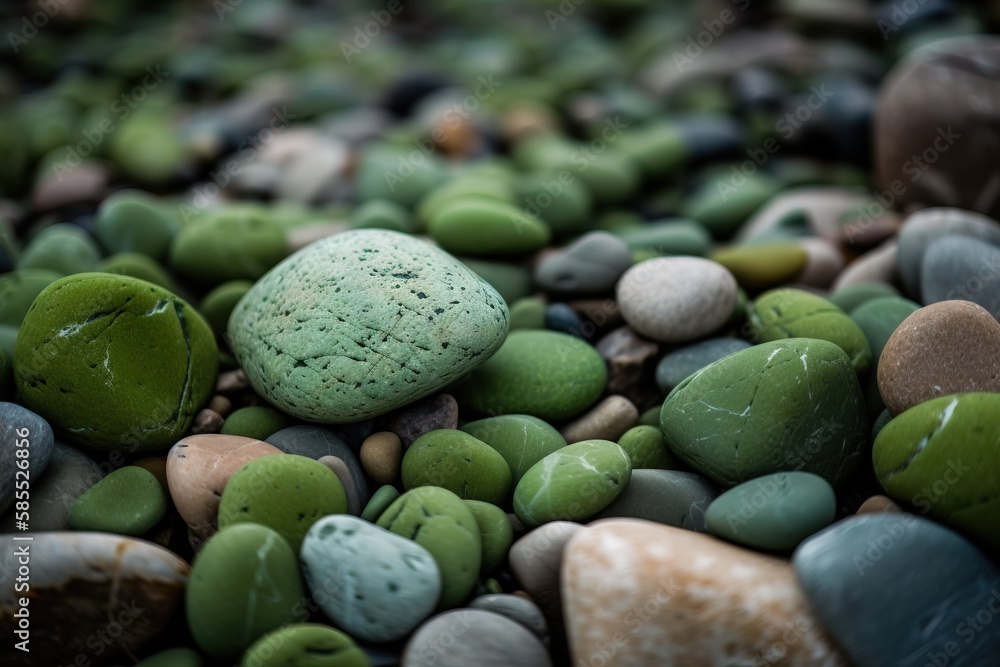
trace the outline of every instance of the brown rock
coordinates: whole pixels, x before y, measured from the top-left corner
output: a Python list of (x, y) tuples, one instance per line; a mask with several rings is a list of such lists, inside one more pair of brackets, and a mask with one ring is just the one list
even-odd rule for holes
[(224, 418), (218, 413), (211, 409), (206, 408), (199, 411), (194, 420), (191, 427), (192, 433), (196, 435), (207, 434), (215, 434), (220, 432), (225, 422)]
[(879, 391), (888, 410), (894, 416), (922, 402), (945, 395), (966, 392), (1000, 392), (1000, 325), (987, 310), (974, 303), (966, 301), (943, 301), (919, 309), (904, 320), (888, 340), (879, 359), (877, 374)]
[(512, 572), (523, 588), (533, 599), (548, 619), (550, 627), (557, 628), (561, 626), (561, 606), (560, 587), (561, 565), (564, 547), (570, 538), (585, 527), (577, 523), (564, 521), (555, 521), (540, 526), (515, 542), (509, 552), (509, 561)]
[(809, 186), (787, 190), (774, 197), (763, 207), (756, 212), (747, 223), (742, 226), (734, 238), (734, 243), (739, 243), (776, 228), (786, 216), (798, 212), (804, 213), (807, 217), (811, 231), (818, 236), (832, 243), (837, 243), (841, 235), (841, 227), (838, 221), (844, 213), (870, 200), (870, 196), (858, 191), (840, 187), (826, 186)]
[(316, 460), (329, 468), (334, 472), (341, 484), (345, 493), (347, 505), (347, 513), (354, 516), (360, 516), (363, 509), (360, 498), (349, 469), (346, 463), (341, 459), (335, 456), (323, 456)]
[(893, 239), (862, 255), (849, 264), (837, 277), (830, 289), (834, 291), (853, 285), (870, 282), (893, 283), (897, 273), (897, 258), (898, 242)]
[(883, 513), (902, 513), (903, 511), (895, 502), (888, 497), (883, 495), (876, 495), (868, 498), (858, 509), (855, 514), (860, 515), (864, 514)]
[(214, 395), (209, 403), (208, 408), (213, 411), (224, 417), (232, 410), (232, 401), (227, 397), (220, 395)]
[(103, 164), (93, 161), (84, 161), (75, 167), (67, 169), (54, 169), (43, 175), (37, 180), (32, 196), (32, 207), (37, 211), (48, 211), (76, 204), (101, 201), (107, 194), (109, 175), (109, 169)]
[(608, 378), (607, 391), (614, 394), (620, 393), (628, 395), (646, 380), (651, 381), (657, 359), (659, 348), (657, 344), (642, 338), (626, 325), (611, 331), (597, 343), (596, 349), (606, 361), (608, 369)]
[(168, 484), (166, 474), (166, 460), (162, 457), (145, 457), (134, 461), (131, 465), (143, 468), (153, 474), (165, 492), (169, 493)]
[(399, 436), (404, 448), (408, 448), (417, 438), (430, 431), (440, 429), (456, 429), (458, 424), (458, 405), (455, 399), (447, 394), (437, 394), (417, 401), (396, 412), (391, 419), (389, 430)]
[(805, 268), (799, 273), (794, 282), (816, 288), (827, 288), (834, 280), (844, 267), (844, 259), (838, 248), (831, 243), (823, 239), (814, 237), (800, 240), (799, 244), (806, 252), (808, 257)]
[(568, 444), (594, 439), (617, 441), (620, 436), (638, 423), (639, 413), (635, 405), (623, 396), (615, 395), (607, 397), (586, 413), (563, 428), (561, 433)]
[(765, 664), (777, 667), (843, 667), (848, 664), (821, 630), (795, 580), (791, 565), (782, 559), (749, 551), (692, 531), (639, 520), (611, 519), (599, 521), (576, 533), (568, 543), (563, 558), (562, 587), (564, 610), (573, 664), (597, 664), (651, 667), (723, 667)]
[(400, 439), (395, 433), (385, 431), (374, 433), (363, 441), (359, 456), (361, 465), (365, 473), (371, 480), (380, 485), (392, 484), (397, 478), (400, 472), (401, 461), (403, 456), (403, 447)]

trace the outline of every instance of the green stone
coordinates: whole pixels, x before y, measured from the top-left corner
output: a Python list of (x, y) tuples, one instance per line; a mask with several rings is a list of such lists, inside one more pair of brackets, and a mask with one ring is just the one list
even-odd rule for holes
[(143, 254), (132, 252), (121, 252), (108, 257), (95, 267), (95, 272), (116, 274), (128, 276), (149, 282), (175, 293), (179, 293), (180, 288), (172, 276), (152, 258)]
[(135, 466), (125, 466), (112, 472), (77, 498), (70, 511), (70, 525), (78, 530), (105, 532), (136, 536), (144, 534), (158, 523), (164, 516), (167, 508), (167, 498), (162, 487), (154, 475), (146, 469)]
[(566, 172), (552, 171), (541, 171), (524, 173), (513, 183), (517, 194), (516, 203), (530, 215), (538, 215), (556, 236), (583, 232), (589, 230), (593, 222), (592, 214), (593, 198), (590, 190), (578, 179), (571, 179)]
[(198, 310), (203, 315), (217, 335), (222, 336), (226, 333), (230, 316), (238, 303), (253, 286), (250, 281), (238, 280), (226, 282), (217, 286), (204, 297)]
[(182, 299), (155, 285), (129, 277), (94, 273), (69, 276), (52, 283), (40, 294), (22, 324), (14, 356), (16, 381), (25, 406), (45, 418), (60, 435), (75, 443), (102, 450), (126, 450), (133, 454), (165, 451), (184, 435), (198, 410), (211, 398), (217, 377), (217, 349), (212, 331), (202, 317)]
[(921, 403), (896, 416), (883, 427), (874, 441), (872, 458), (877, 479), (890, 497), (913, 506), (918, 510), (971, 536), (992, 549), (1000, 548), (1000, 423), (1000, 394), (983, 392), (944, 396)]
[(227, 416), (220, 432), (225, 435), (236, 435), (263, 441), (275, 433), (289, 426), (287, 417), (282, 413), (272, 408), (260, 406), (253, 406), (237, 409)]
[(648, 123), (625, 131), (621, 138), (620, 149), (629, 155), (639, 164), (646, 175), (657, 178), (673, 174), (687, 162), (690, 152), (681, 127), (675, 123), (665, 122)]
[(525, 297), (531, 293), (533, 285), (531, 272), (522, 266), (506, 263), (466, 258), (459, 258), (465, 267), (473, 272), (496, 290), (508, 304)]
[(234, 309), (228, 328), (230, 346), (256, 392), (281, 411), (304, 420), (327, 423), (350, 423), (377, 416), (430, 394), (464, 376), (489, 358), (501, 346), (508, 327), (508, 310), (499, 294), (448, 254), (414, 237), (384, 230), (357, 230), (320, 240), (292, 255), (255, 284)]
[(512, 474), (512, 480), (515, 485), (532, 466), (550, 454), (566, 446), (566, 442), (558, 430), (546, 422), (534, 416), (519, 414), (508, 414), (470, 422), (464, 425), (461, 430), (486, 443), (500, 454), (507, 463)]
[[(390, 200), (411, 209), (426, 195), (446, 180), (447, 172), (444, 162), (434, 154), (426, 155), (414, 149), (412, 145), (408, 148), (399, 148), (382, 145), (375, 145), (363, 150), (359, 158), (356, 175), (356, 194), (359, 201), (378, 199)], [(413, 155), (419, 156), (420, 164), (414, 164)]]
[(438, 611), (452, 608), (462, 603), (475, 588), (482, 561), (482, 539), (475, 516), (465, 503), (454, 493), (438, 487), (422, 487), (405, 492), (378, 518), (377, 525), (415, 541), (429, 551), (440, 569), (443, 590), (438, 605)]
[(14, 396), (16, 387), (15, 386), (13, 368), (13, 357), (7, 350), (0, 347), (0, 401), (8, 401)]
[(392, 485), (384, 485), (374, 492), (361, 514), (361, 518), (370, 522), (375, 523), (381, 515), (400, 495), (399, 491)]
[(625, 153), (611, 149), (598, 153), (589, 151), (589, 144), (576, 149), (568, 161), (560, 165), (560, 169), (567, 169), (589, 188), (598, 204), (606, 205), (629, 202), (641, 184), (642, 172), (637, 162)]
[(872, 353), (872, 367), (876, 369), (882, 352), (888, 340), (904, 320), (922, 306), (903, 297), (889, 296), (867, 300), (852, 311), (850, 316), (861, 329), (869, 343)]
[(462, 404), (480, 414), (527, 414), (547, 420), (567, 419), (580, 413), (597, 400), (604, 390), (607, 379), (605, 362), (596, 349), (579, 338), (553, 331), (522, 331), (511, 332), (498, 352), (458, 385), (456, 395)]
[(623, 239), (634, 253), (645, 252), (651, 257), (667, 255), (682, 255), (703, 256), (707, 255), (712, 242), (711, 237), (705, 227), (695, 222), (683, 220), (673, 220), (673, 221), (651, 222), (638, 227), (626, 228), (613, 232)]
[(511, 204), (515, 204), (515, 194), (509, 183), (504, 180), (479, 176), (456, 177), (430, 192), (420, 203), (417, 210), (419, 219), (426, 225), (438, 212), (452, 203), (460, 199), (474, 198), (483, 199)]
[(62, 277), (59, 273), (45, 269), (19, 269), (0, 276), (0, 324), (18, 328), (37, 296), (49, 285)]
[(302, 541), (311, 526), (322, 517), (332, 514), (344, 514), (347, 510), (347, 501), (343, 487), (335, 473), (325, 465), (311, 458), (289, 454), (277, 456), (265, 456), (250, 461), (234, 473), (225, 485), (218, 510), (218, 524), (221, 530), (232, 525), (249, 522), (266, 526), (275, 531), (298, 553)]
[(368, 201), (355, 208), (349, 219), (350, 229), (386, 229), (406, 233), (413, 233), (417, 231), (418, 227), (413, 217), (407, 209), (394, 201), (377, 199)]
[(654, 406), (640, 414), (638, 425), (649, 426), (655, 426), (659, 429), (661, 409), (661, 406)]
[(262, 636), (244, 653), (239, 667), (371, 667), (371, 663), (366, 655), (349, 636), (326, 625), (306, 623), (299, 623), (286, 626)]
[(713, 252), (709, 257), (727, 268), (734, 276), (742, 287), (749, 290), (760, 290), (791, 281), (802, 272), (808, 261), (808, 254), (798, 243), (772, 243), (736, 246)]
[(219, 531), (207, 541), (194, 560), (186, 591), (185, 604), (188, 627), (199, 648), (215, 659), (232, 663), (262, 635), (286, 625), (304, 620), (307, 614), (305, 593), (301, 581), (296, 553), (280, 535), (266, 526), (253, 523), (242, 523)]
[(401, 479), (404, 489), (408, 490), (423, 486), (434, 486), (446, 489), (467, 500), (478, 500), (499, 505), (506, 501), (511, 485), (511, 471), (503, 457), (487, 444), (464, 432), (452, 429), (437, 429), (424, 434), (417, 438), (407, 450), (401, 463)]
[(513, 542), (513, 528), (507, 514), (499, 507), (493, 504), (476, 500), (464, 500), (465, 504), (472, 512), (477, 522), (482, 539), (482, 556), (481, 575), (485, 576), (495, 571), (503, 562)]
[(285, 231), (277, 222), (252, 209), (235, 208), (221, 210), (198, 218), (181, 230), (174, 239), (170, 249), (170, 267), (185, 278), (209, 285), (217, 285), (230, 280), (256, 280), (285, 258), (288, 252)]
[(171, 243), (179, 230), (178, 224), (170, 217), (165, 214), (155, 198), (141, 191), (121, 191), (110, 196), (103, 201), (97, 211), (95, 227), (95, 237), (109, 253), (139, 253), (161, 262), (166, 259)]
[(187, 160), (186, 142), (173, 131), (174, 119), (165, 111), (155, 109), (145, 113), (133, 112), (110, 134), (110, 158), (124, 173), (139, 183), (161, 186), (175, 176)]
[(483, 198), (461, 198), (440, 207), (428, 221), (427, 230), (430, 236), (449, 252), (471, 256), (488, 255), (522, 255), (544, 248), (551, 239), (551, 232), (543, 222), (529, 216), (518, 206), (504, 202)]
[(883, 297), (900, 297), (898, 290), (890, 284), (874, 282), (868, 282), (851, 285), (837, 290), (829, 295), (829, 300), (846, 312), (851, 313), (867, 301)]
[(619, 496), (628, 483), (633, 468), (625, 451), (615, 443), (603, 440), (586, 440), (565, 447), (547, 456), (529, 469), (516, 486), (513, 507), (517, 516), (527, 527), (535, 527), (544, 523), (560, 520), (577, 521), (585, 519), (605, 508)]
[(187, 648), (175, 648), (163, 651), (156, 654), (136, 663), (135, 667), (203, 667), (203, 662), (201, 658), (194, 650)]
[(63, 276), (92, 271), (101, 260), (101, 251), (91, 237), (78, 226), (66, 223), (59, 223), (46, 228), (31, 241), (21, 254), (18, 264), (18, 269), (42, 269), (55, 272)]
[(544, 301), (535, 297), (525, 297), (519, 299), (510, 305), (510, 329), (545, 329), (545, 317), (546, 305)]
[(654, 469), (675, 470), (679, 468), (680, 464), (667, 445), (666, 440), (658, 425), (639, 425), (630, 429), (619, 438), (618, 444), (626, 453), (629, 457), (633, 470), (642, 469)]
[(811, 473), (792, 471), (766, 475), (743, 483), (725, 492), (713, 501), (706, 512), (706, 523), (713, 534), (733, 542), (755, 548), (780, 551), (791, 550), (808, 537), (832, 523), (836, 514), (836, 497), (833, 489), (825, 479)]
[[(780, 191), (781, 185), (778, 181), (758, 173), (736, 188), (728, 184), (728, 180), (709, 179), (690, 196), (680, 212), (683, 216), (700, 222), (717, 238), (728, 238), (758, 209)], [(726, 179), (731, 175), (725, 174), (722, 179)]]
[(811, 338), (829, 341), (837, 345), (846, 352), (856, 372), (863, 372), (871, 366), (872, 357), (871, 348), (863, 331), (846, 313), (826, 299), (803, 290), (792, 288), (783, 288), (768, 291), (759, 296), (750, 308), (749, 318), (752, 334), (758, 342), (769, 342), (792, 338)]
[(868, 438), (861, 387), (846, 355), (840, 347), (824, 340), (792, 338), (761, 344), (725, 357), (687, 378), (668, 395), (662, 407), (660, 426), (672, 451), (690, 467), (727, 488), (772, 472), (800, 470), (817, 474), (836, 486), (852, 471)]

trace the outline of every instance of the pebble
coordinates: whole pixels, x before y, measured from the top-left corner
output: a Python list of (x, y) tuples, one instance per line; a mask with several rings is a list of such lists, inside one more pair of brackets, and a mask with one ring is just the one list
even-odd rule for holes
[(508, 414), (471, 422), (464, 425), (461, 430), (484, 442), (499, 453), (507, 463), (511, 472), (513, 484), (517, 484), (527, 471), (546, 456), (566, 446), (566, 442), (562, 435), (552, 426), (539, 418), (529, 415)]
[(266, 443), (244, 437), (207, 434), (190, 436), (181, 440), (168, 452), (166, 470), (171, 499), (181, 517), (196, 536), (206, 539), (216, 531), (219, 502), (230, 477), (246, 463), (259, 457), (281, 454), (281, 450)]
[(621, 238), (606, 232), (590, 232), (582, 236), (565, 248), (546, 257), (534, 269), (535, 284), (548, 292), (559, 294), (590, 295), (610, 293), (620, 277), (632, 264), (632, 255), (628, 245)]
[(232, 408), (232, 402), (229, 398), (217, 394), (210, 400), (208, 408), (223, 417), (229, 414)]
[(663, 255), (677, 255), (704, 256), (708, 254), (711, 243), (711, 236), (704, 226), (692, 221), (675, 220), (664, 222), (651, 221), (644, 225), (622, 229), (614, 232), (626, 242), (632, 252), (644, 251), (652, 253), (656, 256)]
[[(789, 665), (808, 665), (816, 667), (846, 667), (847, 662), (824, 634), (796, 583), (791, 565), (781, 559), (748, 551), (695, 532), (634, 519), (610, 519), (595, 523), (574, 535), (564, 549), (562, 590), (568, 637), (574, 664), (593, 664), (611, 655), (616, 664), (655, 665), (695, 664), (714, 667), (771, 662), (776, 654)], [(797, 640), (782, 639), (792, 632)]]
[(347, 445), (341, 437), (322, 427), (311, 425), (299, 425), (286, 428), (269, 436), (266, 441), (285, 453), (308, 457), (318, 460), (327, 456), (335, 457), (344, 463), (351, 475), (353, 488), (362, 506), (367, 502), (369, 495), (368, 485), (363, 468), (352, 448)]
[(839, 248), (825, 239), (812, 237), (799, 240), (798, 244), (804, 249), (808, 257), (806, 265), (802, 270), (791, 282), (818, 288), (825, 289), (829, 287), (844, 268), (845, 260)]
[(617, 498), (628, 484), (632, 469), (628, 456), (617, 444), (603, 440), (588, 440), (566, 446), (544, 458), (529, 469), (517, 484), (514, 493), (514, 511), (525, 526), (532, 527), (558, 520), (578, 520), (587, 518), (604, 508)]
[(77, 226), (66, 223), (57, 223), (46, 228), (27, 245), (22, 253), (18, 262), (18, 270), (49, 270), (65, 276), (93, 271), (100, 261), (102, 254), (92, 237)]
[(21, 269), (0, 275), (0, 323), (15, 327), (19, 327), (35, 299), (46, 287), (61, 277), (59, 273), (45, 269)]
[(639, 412), (635, 405), (625, 397), (613, 395), (605, 398), (586, 413), (568, 424), (562, 429), (561, 434), (567, 443), (571, 444), (587, 440), (606, 440), (615, 441), (638, 422)]
[(400, 496), (400, 492), (393, 485), (385, 485), (380, 487), (373, 493), (371, 498), (361, 514), (361, 518), (375, 524), (383, 512)]
[[(316, 667), (371, 667), (371, 663), (364, 653), (349, 636), (330, 627), (320, 624), (292, 623), (262, 636), (248, 648), (241, 658), (239, 667), (282, 667), (288, 665), (308, 665)], [(178, 665), (170, 667), (182, 667)]]
[(451, 491), (463, 499), (478, 500), (499, 505), (505, 502), (511, 487), (511, 476), (510, 469), (503, 457), (487, 444), (462, 431), (441, 429), (429, 432), (417, 439), (402, 458), (401, 479), (404, 489), (408, 490), (423, 486), (434, 486)]
[(181, 276), (192, 281), (213, 287), (232, 280), (257, 280), (285, 257), (288, 251), (284, 231), (275, 220), (251, 208), (220, 209), (200, 216), (180, 230), (172, 240), (169, 253), (169, 266)]
[(552, 303), (546, 307), (545, 313), (544, 324), (545, 328), (552, 330), (579, 336), (583, 338), (590, 338), (585, 333), (583, 329), (583, 321), (573, 308), (567, 304), (563, 303)]
[(522, 255), (544, 248), (551, 239), (551, 232), (547, 226), (536, 218), (528, 217), (521, 208), (510, 203), (480, 197), (469, 196), (456, 198), (436, 211), (427, 221), (427, 233), (445, 250), (452, 253), (475, 256), (482, 255)]
[(855, 514), (859, 515), (870, 514), (880, 514), (885, 513), (896, 514), (904, 512), (899, 505), (895, 503), (892, 499), (884, 495), (874, 495), (865, 500), (858, 509)]
[(739, 285), (745, 289), (755, 291), (769, 288), (786, 283), (800, 275), (807, 267), (809, 255), (800, 243), (786, 243), (764, 243), (726, 248), (710, 253), (711, 259), (725, 267), (735, 278)]
[(192, 434), (196, 435), (207, 434), (219, 434), (224, 425), (225, 419), (217, 412), (206, 408), (199, 411), (195, 417), (192, 424), (191, 429)]
[(1000, 320), (1000, 281), (995, 280), (1000, 276), (1000, 245), (990, 245), (973, 238), (956, 235), (937, 238), (924, 254), (920, 278), (922, 303), (929, 304), (955, 299), (971, 301), (981, 306), (993, 315), (995, 319)]
[(411, 444), (421, 436), (428, 432), (439, 429), (455, 429), (458, 425), (459, 410), (456, 400), (450, 394), (436, 394), (412, 403), (392, 415), (388, 430), (397, 435), (405, 448), (409, 448)]
[(546, 306), (544, 301), (538, 298), (532, 297), (525, 297), (517, 300), (510, 305), (510, 330), (523, 329), (541, 329), (545, 328), (545, 324)]
[(360, 452), (360, 463), (367, 477), (377, 484), (391, 484), (398, 478), (403, 455), (403, 447), (399, 436), (392, 432), (382, 431), (373, 434), (364, 440)]
[(355, 516), (360, 516), (364, 507), (354, 485), (350, 470), (346, 463), (342, 460), (336, 457), (330, 456), (326, 456), (316, 460), (331, 470), (336, 476), (341, 485), (345, 495), (346, 509), (346, 513)]
[(507, 667), (511, 665), (524, 665), (534, 667), (551, 667), (552, 663), (544, 645), (532, 632), (516, 621), (497, 613), (479, 609), (461, 609), (440, 614), (418, 628), (406, 645), (402, 663), (410, 667), (466, 667), (473, 664), (483, 667)]
[(495, 572), (506, 558), (509, 549), (513, 541), (513, 527), (506, 513), (497, 505), (477, 500), (467, 500), (463, 500), (475, 517), (482, 539), (482, 553), (481, 574), (485, 576)]
[(853, 315), (854, 311), (868, 301), (884, 297), (900, 297), (899, 291), (891, 284), (876, 282), (860, 283), (837, 289), (828, 295), (827, 299), (844, 311)]
[(862, 255), (846, 267), (838, 276), (830, 288), (835, 291), (853, 285), (876, 282), (888, 283), (894, 281), (899, 270), (897, 259), (899, 245), (897, 239), (893, 238)]
[(52, 457), (55, 444), (53, 432), (48, 423), (38, 415), (14, 403), (0, 402), (0, 514), (4, 513), (14, 505), (16, 495), (32, 504), (30, 497), (35, 489), (32, 479), (40, 480)]
[(729, 355), (751, 347), (750, 343), (739, 338), (725, 337), (707, 339), (675, 350), (664, 356), (656, 366), (656, 382), (662, 392), (668, 393), (685, 379), (691, 375), (712, 363)]
[[(229, 321), (230, 344), (255, 391), (284, 412), (312, 422), (345, 423), (381, 415), (447, 385), (482, 364), (502, 344), (508, 325), (508, 310), (501, 297), (450, 256), (414, 237), (382, 230), (357, 230), (316, 242), (285, 260), (257, 282), (242, 300)], [(450, 324), (461, 318), (461, 333)]]
[(221, 284), (216, 287), (204, 297), (200, 305), (199, 310), (216, 334), (221, 337), (226, 334), (229, 319), (235, 307), (252, 286), (252, 282), (245, 280), (233, 280)]
[(706, 524), (706, 511), (717, 495), (715, 487), (706, 479), (694, 473), (670, 470), (648, 469), (635, 469), (632, 473), (629, 483), (617, 499), (588, 520), (593, 521), (605, 518), (632, 518), (645, 520), (703, 533), (708, 531)]
[(861, 389), (846, 353), (831, 342), (813, 339), (792, 338), (758, 345), (728, 356), (702, 369), (676, 387), (662, 406), (661, 428), (673, 453), (695, 470), (727, 488), (769, 473), (795, 469), (818, 474), (835, 486), (845, 479), (857, 463), (868, 436)]
[(149, 471), (137, 466), (125, 466), (112, 472), (78, 497), (71, 508), (69, 520), (72, 527), (78, 530), (114, 533), (136, 536), (142, 535), (154, 527), (165, 515), (167, 508), (167, 496), (156, 477)]
[(232, 662), (237, 659), (262, 635), (285, 625), (304, 620), (307, 613), (296, 554), (280, 535), (266, 526), (254, 523), (240, 523), (219, 532), (209, 539), (194, 559), (185, 598), (188, 629), (200, 649), (216, 660)]
[(209, 400), (216, 379), (218, 351), (209, 325), (189, 304), (167, 291), (141, 280), (108, 274), (85, 273), (60, 279), (43, 290), (22, 324), (14, 357), (16, 380), (24, 405), (47, 420), (58, 434), (77, 444), (105, 451), (127, 450), (132, 453), (163, 452), (177, 441), (189, 427), (197, 411)]
[(434, 611), (441, 592), (441, 575), (434, 559), (426, 549), (416, 542), (354, 517), (342, 515), (324, 517), (312, 525), (302, 544), (301, 553), (302, 567), (310, 593), (330, 619), (352, 637), (367, 642), (391, 642), (406, 636)]
[(690, 257), (671, 257), (646, 260), (630, 268), (620, 279), (616, 288), (617, 301), (625, 321), (638, 333), (658, 341), (679, 343), (696, 340), (716, 330), (726, 322), (737, 304), (737, 282), (731, 273), (719, 264), (705, 259)]
[(618, 440), (618, 444), (628, 455), (634, 471), (638, 469), (675, 469), (679, 467), (679, 463), (668, 446), (665, 438), (658, 425), (659, 409), (654, 407), (656, 414), (655, 425), (641, 424), (626, 431)]
[(519, 623), (531, 631), (543, 644), (548, 645), (549, 631), (544, 615), (535, 603), (528, 599), (519, 595), (507, 594), (486, 594), (473, 599), (469, 604), (469, 608), (493, 612), (507, 617)]
[(288, 427), (288, 420), (284, 414), (272, 408), (260, 406), (254, 406), (237, 409), (227, 417), (221, 430), (221, 434), (247, 437), (258, 440), (265, 440), (276, 432)]
[(957, 534), (929, 520), (907, 514), (870, 514), (846, 519), (805, 541), (796, 551), (792, 560), (800, 587), (825, 629), (857, 667), (912, 663), (969, 666), (991, 664), (1000, 651), (1000, 625), (983, 625), (973, 619), (996, 606), (1000, 572), (986, 556)]
[(158, 201), (140, 190), (117, 192), (103, 200), (97, 210), (95, 228), (95, 237), (109, 253), (137, 252), (158, 261), (166, 259), (172, 240), (179, 230), (177, 222), (165, 213)]
[(878, 385), (881, 396), (890, 413), (895, 416), (920, 403), (949, 394), (978, 391), (1000, 391), (1000, 324), (981, 306), (965, 301), (945, 301), (919, 309), (904, 320), (886, 342), (878, 366)]
[[(77, 498), (103, 478), (103, 472), (94, 461), (74, 447), (56, 442), (53, 447), (47, 468), (40, 478), (31, 480), (30, 493), (30, 525), (33, 531), (70, 531), (70, 511)], [(0, 529), (7, 534), (15, 531), (16, 509), (6, 513), (0, 522)]]
[(631, 399), (641, 387), (652, 366), (659, 351), (659, 345), (638, 336), (629, 326), (622, 326), (613, 330), (601, 338), (595, 347), (607, 364), (608, 377), (606, 391), (611, 394), (622, 394)]
[(562, 605), (561, 588), (562, 560), (566, 544), (574, 534), (585, 528), (579, 523), (564, 521), (552, 521), (532, 530), (515, 542), (508, 553), (511, 570), (519, 583), (544, 612), (551, 627), (562, 627)]

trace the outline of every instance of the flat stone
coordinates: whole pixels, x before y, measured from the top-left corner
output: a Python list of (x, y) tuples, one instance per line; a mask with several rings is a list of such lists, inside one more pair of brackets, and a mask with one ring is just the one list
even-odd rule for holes
[(715, 487), (705, 478), (694, 473), (669, 470), (647, 469), (638, 469), (633, 471), (628, 485), (619, 497), (608, 506), (590, 518), (590, 522), (606, 518), (636, 518), (703, 533), (707, 532), (705, 513), (717, 494)]
[(70, 522), (75, 530), (106, 532), (138, 536), (148, 531), (164, 517), (167, 507), (167, 496), (156, 477), (145, 469), (135, 466), (125, 466), (111, 473), (78, 497), (71, 510)]

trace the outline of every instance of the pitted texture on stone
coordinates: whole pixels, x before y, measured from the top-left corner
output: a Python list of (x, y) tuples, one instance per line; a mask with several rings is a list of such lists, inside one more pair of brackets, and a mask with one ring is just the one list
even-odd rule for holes
[(288, 258), (256, 283), (236, 307), (229, 324), (230, 345), (254, 389), (279, 408), (304, 420), (329, 423), (348, 423), (379, 415), (429, 394), (463, 376), (489, 358), (501, 346), (508, 328), (508, 310), (500, 295), (451, 256), (414, 237), (385, 230), (357, 230), (318, 241)]

